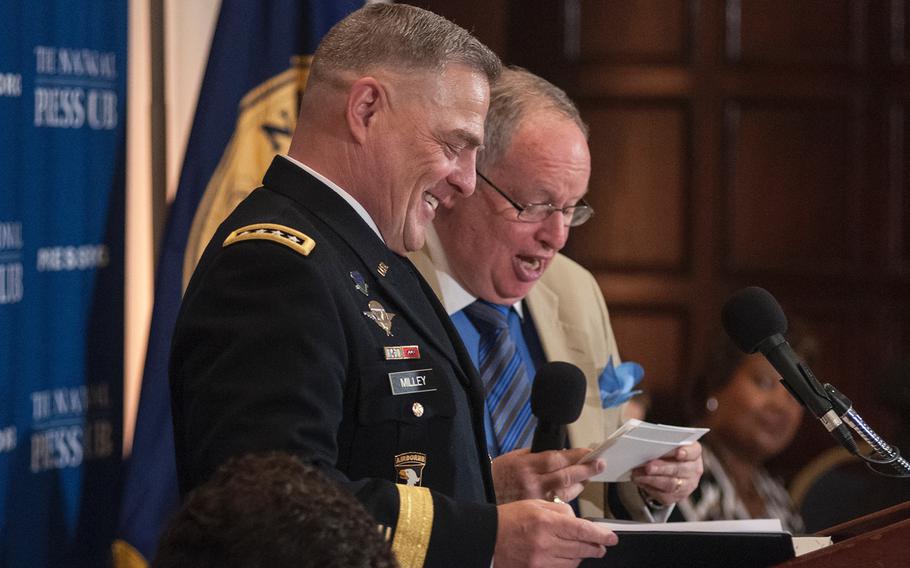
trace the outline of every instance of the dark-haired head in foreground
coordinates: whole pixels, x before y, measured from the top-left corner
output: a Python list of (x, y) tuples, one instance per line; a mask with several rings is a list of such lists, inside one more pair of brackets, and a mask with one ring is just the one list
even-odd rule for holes
[(342, 567), (391, 568), (397, 566), (388, 544), (378, 530), (376, 523), (354, 497), (314, 467), (288, 454), (271, 453), (246, 456), (229, 461), (219, 468), (212, 478), (192, 492), (163, 535), (153, 567), (158, 568), (195, 568), (218, 567), (269, 568)]

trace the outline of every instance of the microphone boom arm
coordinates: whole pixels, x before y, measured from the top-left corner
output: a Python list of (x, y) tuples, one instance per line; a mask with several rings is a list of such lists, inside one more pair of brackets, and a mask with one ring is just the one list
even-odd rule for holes
[[(910, 463), (900, 456), (899, 450), (890, 446), (868, 426), (852, 408), (852, 402), (829, 383), (822, 386), (805, 363), (795, 354), (784, 336), (787, 330), (787, 319), (775, 298), (764, 289), (757, 287), (747, 287), (733, 294), (722, 309), (722, 322), (727, 333), (741, 351), (751, 354), (759, 350), (781, 376), (781, 382), (793, 396), (819, 420), (834, 438), (840, 442), (850, 453), (863, 459), (869, 468), (882, 475), (888, 475), (870, 464), (890, 465), (900, 473), (897, 477), (910, 477)], [(875, 459), (871, 454), (867, 456), (862, 454), (851, 434), (851, 428), (883, 459)]]
[[(910, 464), (900, 454), (898, 448), (893, 448), (882, 439), (861, 417), (852, 407), (851, 401), (830, 383), (826, 383), (824, 387), (828, 398), (832, 403), (836, 412), (840, 415), (844, 422), (864, 440), (882, 460), (873, 460), (865, 456), (859, 455), (868, 463), (885, 464), (889, 465), (899, 473), (898, 477), (910, 477)], [(873, 467), (873, 472), (885, 474)]]

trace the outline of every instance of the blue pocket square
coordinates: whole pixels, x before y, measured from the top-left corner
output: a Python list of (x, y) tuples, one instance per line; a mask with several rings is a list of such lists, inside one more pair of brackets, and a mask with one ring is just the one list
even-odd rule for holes
[(642, 379), (644, 375), (644, 370), (642, 366), (635, 362), (628, 361), (614, 367), (611, 355), (598, 381), (603, 409), (620, 405), (642, 391), (633, 389)]

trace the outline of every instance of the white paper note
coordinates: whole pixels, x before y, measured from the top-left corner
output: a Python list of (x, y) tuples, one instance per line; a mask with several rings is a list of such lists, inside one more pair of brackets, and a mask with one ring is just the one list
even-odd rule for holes
[(631, 470), (651, 460), (662, 456), (681, 446), (693, 443), (709, 430), (705, 428), (692, 428), (649, 423), (634, 419), (630, 419), (626, 422), (601, 444), (578, 463), (586, 463), (602, 457), (606, 463), (606, 470), (590, 479), (594, 481), (612, 482), (629, 480)]

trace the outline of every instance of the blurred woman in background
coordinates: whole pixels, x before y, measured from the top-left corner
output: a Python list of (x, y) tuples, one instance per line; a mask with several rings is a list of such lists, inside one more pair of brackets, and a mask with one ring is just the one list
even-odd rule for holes
[[(762, 518), (779, 518), (785, 530), (798, 534), (804, 531), (803, 522), (783, 484), (765, 469), (764, 464), (790, 444), (802, 420), (803, 409), (780, 382), (781, 377), (761, 354), (745, 355), (724, 335), (717, 343), (708, 363), (706, 372), (693, 381), (686, 398), (687, 413), (691, 424), (712, 429), (702, 440), (703, 448), (704, 472), (698, 487), (688, 498), (678, 504), (674, 519), (690, 521)], [(816, 342), (792, 327), (788, 337), (796, 353), (811, 365)]]

